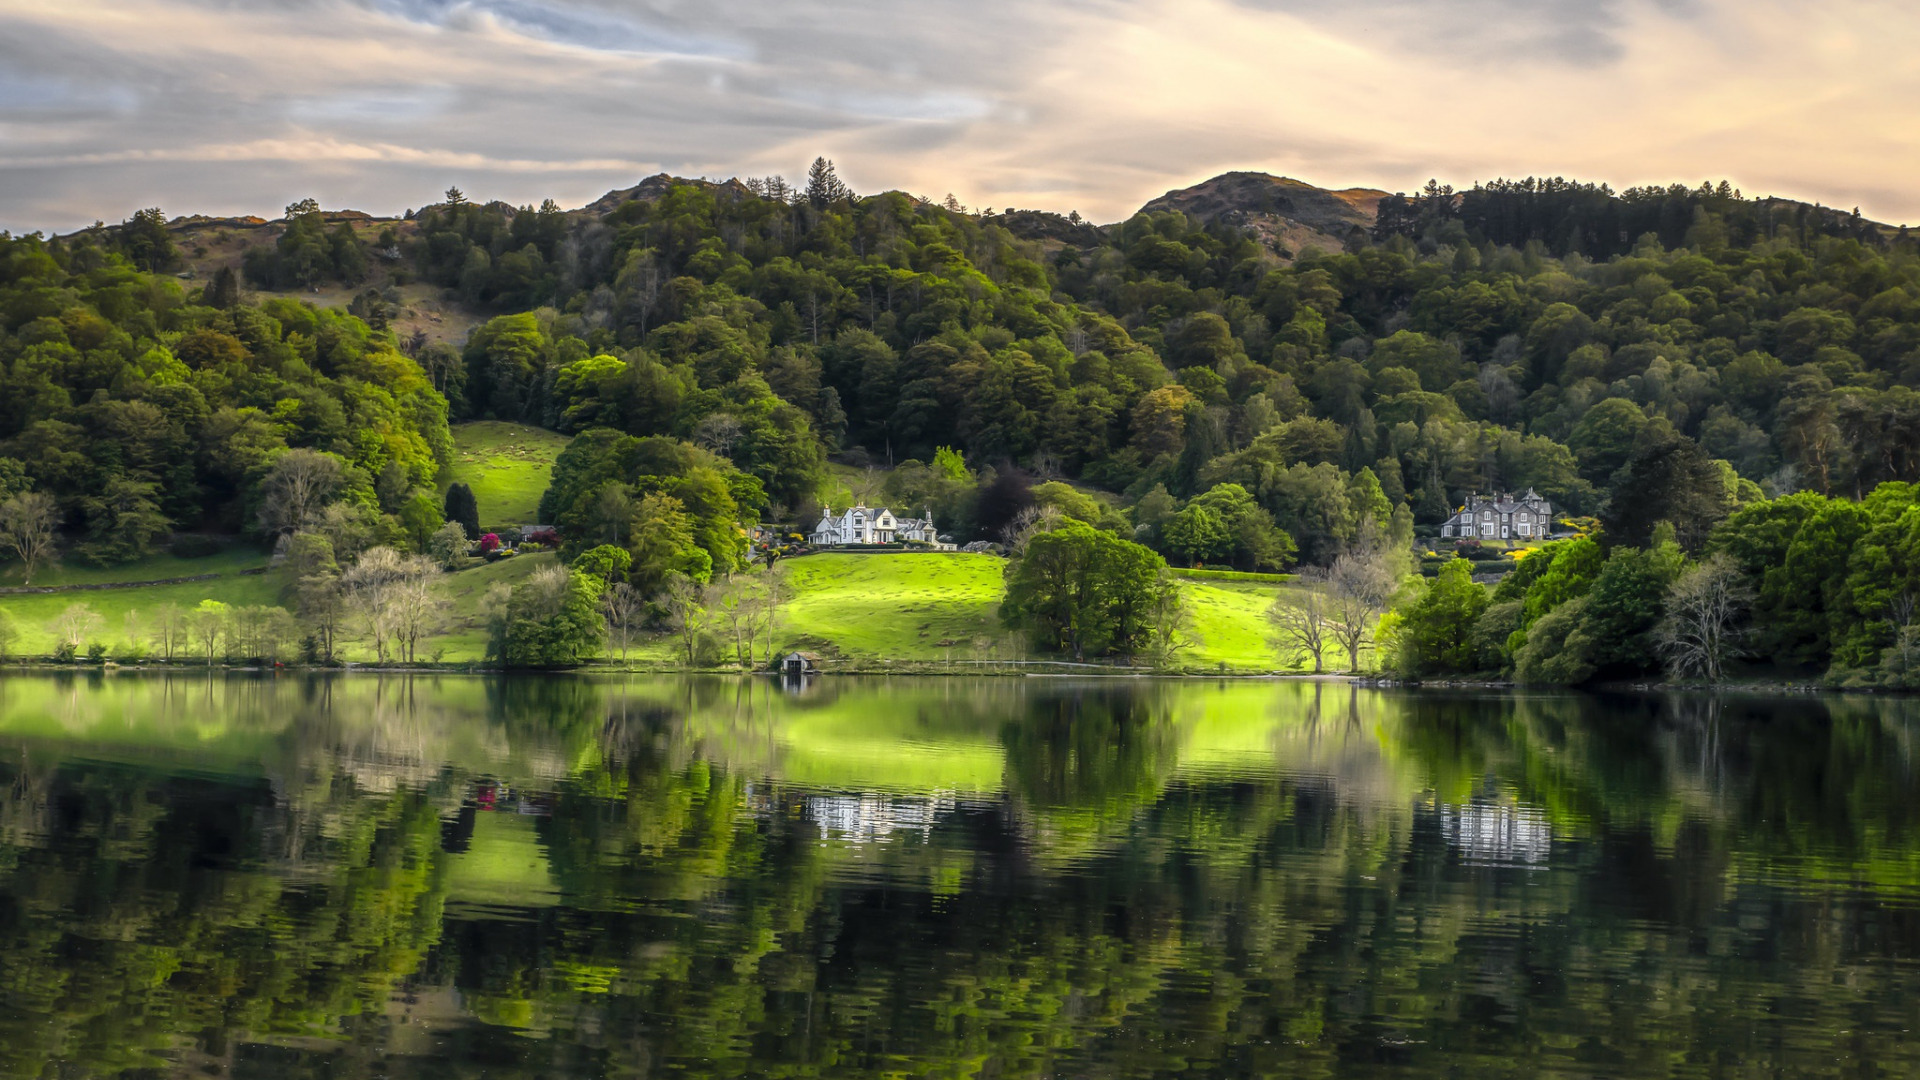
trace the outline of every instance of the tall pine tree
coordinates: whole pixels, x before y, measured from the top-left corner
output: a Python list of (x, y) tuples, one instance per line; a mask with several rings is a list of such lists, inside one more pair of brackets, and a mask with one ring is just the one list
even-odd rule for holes
[(464, 529), (468, 540), (478, 540), (480, 534), (477, 500), (469, 485), (457, 482), (450, 485), (445, 497), (444, 516), (447, 521), (460, 523)]
[(832, 204), (852, 198), (852, 192), (837, 176), (833, 162), (823, 157), (818, 157), (809, 169), (806, 196), (809, 203), (816, 209), (823, 209)]

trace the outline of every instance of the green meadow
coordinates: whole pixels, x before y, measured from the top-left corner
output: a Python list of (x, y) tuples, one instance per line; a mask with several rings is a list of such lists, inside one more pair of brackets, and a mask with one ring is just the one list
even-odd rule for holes
[(999, 642), (1006, 636), (996, 617), (1003, 591), (1003, 560), (995, 556), (929, 553), (872, 555), (825, 553), (786, 561), (776, 566), (792, 597), (782, 609), (786, 635), (793, 645), (821, 647), (851, 659), (920, 661), (970, 658), (976, 638)]
[[(927, 554), (874, 555), (825, 553), (787, 561), (777, 567), (791, 595), (783, 611), (785, 647), (811, 647), (855, 661), (894, 660), (913, 662), (1017, 658), (1025, 655), (1024, 646), (998, 622), (998, 607), (1004, 593), (1004, 559), (989, 555)], [(1183, 580), (1180, 584), (1189, 604), (1194, 644), (1179, 653), (1178, 666), (1192, 670), (1270, 671), (1281, 665), (1270, 641), (1266, 613), (1276, 594), (1292, 585), (1257, 582)]]
[(477, 421), (453, 425), (454, 454), (440, 476), (442, 490), (456, 482), (464, 482), (474, 490), (482, 529), (537, 523), (539, 502), (547, 487), (553, 461), (570, 440), (565, 435), (529, 425), (494, 421)]
[[(823, 553), (784, 561), (775, 568), (787, 590), (778, 639), (781, 649), (811, 649), (861, 665), (892, 661), (914, 664), (1030, 659), (1024, 641), (998, 622), (1005, 561), (992, 555)], [(191, 561), (164, 555), (104, 571), (63, 567), (36, 575), (36, 585), (151, 580), (214, 573), (214, 579), (128, 588), (0, 596), (0, 606), (21, 633), (14, 652), (23, 657), (46, 656), (55, 649), (52, 621), (71, 604), (86, 604), (101, 617), (95, 639), (107, 645), (112, 656), (126, 655), (134, 638), (144, 639), (151, 614), (166, 603), (190, 608), (209, 598), (233, 606), (289, 604), (283, 573), (265, 572), (265, 557), (251, 548), (238, 548)], [(1178, 654), (1177, 666), (1192, 671), (1270, 671), (1281, 665), (1268, 641), (1266, 612), (1278, 590), (1297, 586), (1256, 582), (1183, 580), (1180, 584), (1189, 604), (1193, 644)], [(494, 586), (512, 586), (558, 558), (553, 552), (511, 557), (445, 575), (436, 585), (445, 602), (443, 631), (421, 646), (419, 660), (473, 664), (484, 659), (487, 641), (486, 596)], [(676, 637), (657, 633), (634, 643), (628, 661), (647, 666), (674, 665), (680, 656)], [(344, 641), (339, 656), (350, 662), (372, 662), (371, 650), (359, 641)]]
[[(0, 611), (11, 618), (20, 635), (14, 646), (15, 655), (27, 657), (47, 656), (56, 648), (51, 622), (71, 604), (85, 604), (102, 618), (95, 639), (107, 645), (112, 656), (124, 655), (132, 638), (144, 639), (152, 613), (168, 603), (189, 609), (208, 599), (234, 606), (288, 605), (285, 575), (275, 572), (242, 574), (241, 569), (265, 567), (265, 558), (253, 553), (244, 558), (232, 553), (200, 560), (150, 559), (115, 568), (119, 580), (147, 580), (183, 576), (183, 566), (199, 573), (218, 572), (221, 576), (210, 580), (130, 588), (0, 596)], [(554, 553), (515, 556), (446, 575), (436, 585), (446, 603), (444, 631), (422, 647), (420, 659), (428, 660), (437, 649), (443, 662), (477, 662), (484, 659), (487, 635), (483, 601), (492, 585), (515, 585), (540, 567), (557, 563)], [(373, 659), (369, 647), (349, 640), (339, 650), (342, 660), (365, 662)]]

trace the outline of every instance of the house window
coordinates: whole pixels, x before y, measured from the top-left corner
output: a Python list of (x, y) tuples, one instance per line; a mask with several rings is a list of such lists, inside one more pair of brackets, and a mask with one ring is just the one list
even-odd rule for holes
[(1518, 527), (1519, 536), (1525, 537), (1530, 536), (1530, 525), (1523, 522)]

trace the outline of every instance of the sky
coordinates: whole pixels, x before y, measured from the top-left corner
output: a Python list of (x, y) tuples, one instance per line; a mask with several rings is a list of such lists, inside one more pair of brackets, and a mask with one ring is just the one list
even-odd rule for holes
[(158, 204), (168, 213), (277, 215), (298, 198), (385, 215), (437, 201), (450, 184), (474, 198), (578, 206), (649, 175), (801, 177), (815, 155), (827, 155), (856, 192), (902, 189), (979, 208), (1039, 208), (1116, 221), (1153, 197), (1231, 169), (1265, 170), (1323, 186), (1413, 190), (1432, 176), (1461, 187), (1498, 176), (1562, 175), (1616, 186), (1728, 179), (1749, 194), (1807, 198), (1897, 224), (1920, 219), (1920, 4), (1846, 0), (877, 0), (0, 0), (0, 229), (65, 231)]

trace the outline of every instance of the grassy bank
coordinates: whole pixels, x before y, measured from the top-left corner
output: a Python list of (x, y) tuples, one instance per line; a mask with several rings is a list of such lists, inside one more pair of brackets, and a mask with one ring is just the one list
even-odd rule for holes
[[(813, 649), (858, 666), (888, 663), (931, 669), (953, 663), (1027, 658), (1025, 641), (999, 624), (1005, 560), (989, 555), (931, 554), (866, 555), (827, 553), (781, 562), (776, 569), (791, 597), (782, 608), (781, 649)], [(133, 581), (214, 573), (213, 579), (120, 589), (0, 596), (0, 605), (21, 632), (14, 652), (21, 657), (46, 656), (55, 649), (51, 623), (69, 604), (85, 603), (102, 617), (97, 637), (116, 656), (126, 655), (131, 634), (145, 635), (150, 616), (165, 603), (190, 608), (209, 598), (234, 606), (288, 604), (282, 573), (258, 573), (266, 560), (255, 551), (238, 549), (203, 559), (155, 558), (106, 571), (66, 570), (38, 575), (35, 583), (77, 584), (98, 581)], [(1239, 581), (1182, 580), (1197, 642), (1179, 655), (1179, 667), (1194, 671), (1269, 671), (1279, 666), (1268, 640), (1266, 612), (1278, 590), (1299, 586)], [(484, 660), (487, 636), (484, 600), (492, 586), (516, 584), (558, 556), (544, 553), (510, 558), (444, 576), (434, 586), (445, 602), (445, 630), (420, 646), (419, 660), (468, 665)], [(672, 666), (680, 659), (677, 637), (662, 632), (635, 643), (627, 658), (635, 666)], [(344, 642), (339, 653), (344, 661), (367, 662), (374, 658), (361, 642)]]
[(1193, 629), (1200, 643), (1180, 655), (1181, 666), (1192, 668), (1217, 668), (1223, 665), (1230, 670), (1271, 670), (1284, 667), (1269, 640), (1271, 633), (1267, 613), (1276, 595), (1291, 586), (1262, 581), (1183, 581)]

